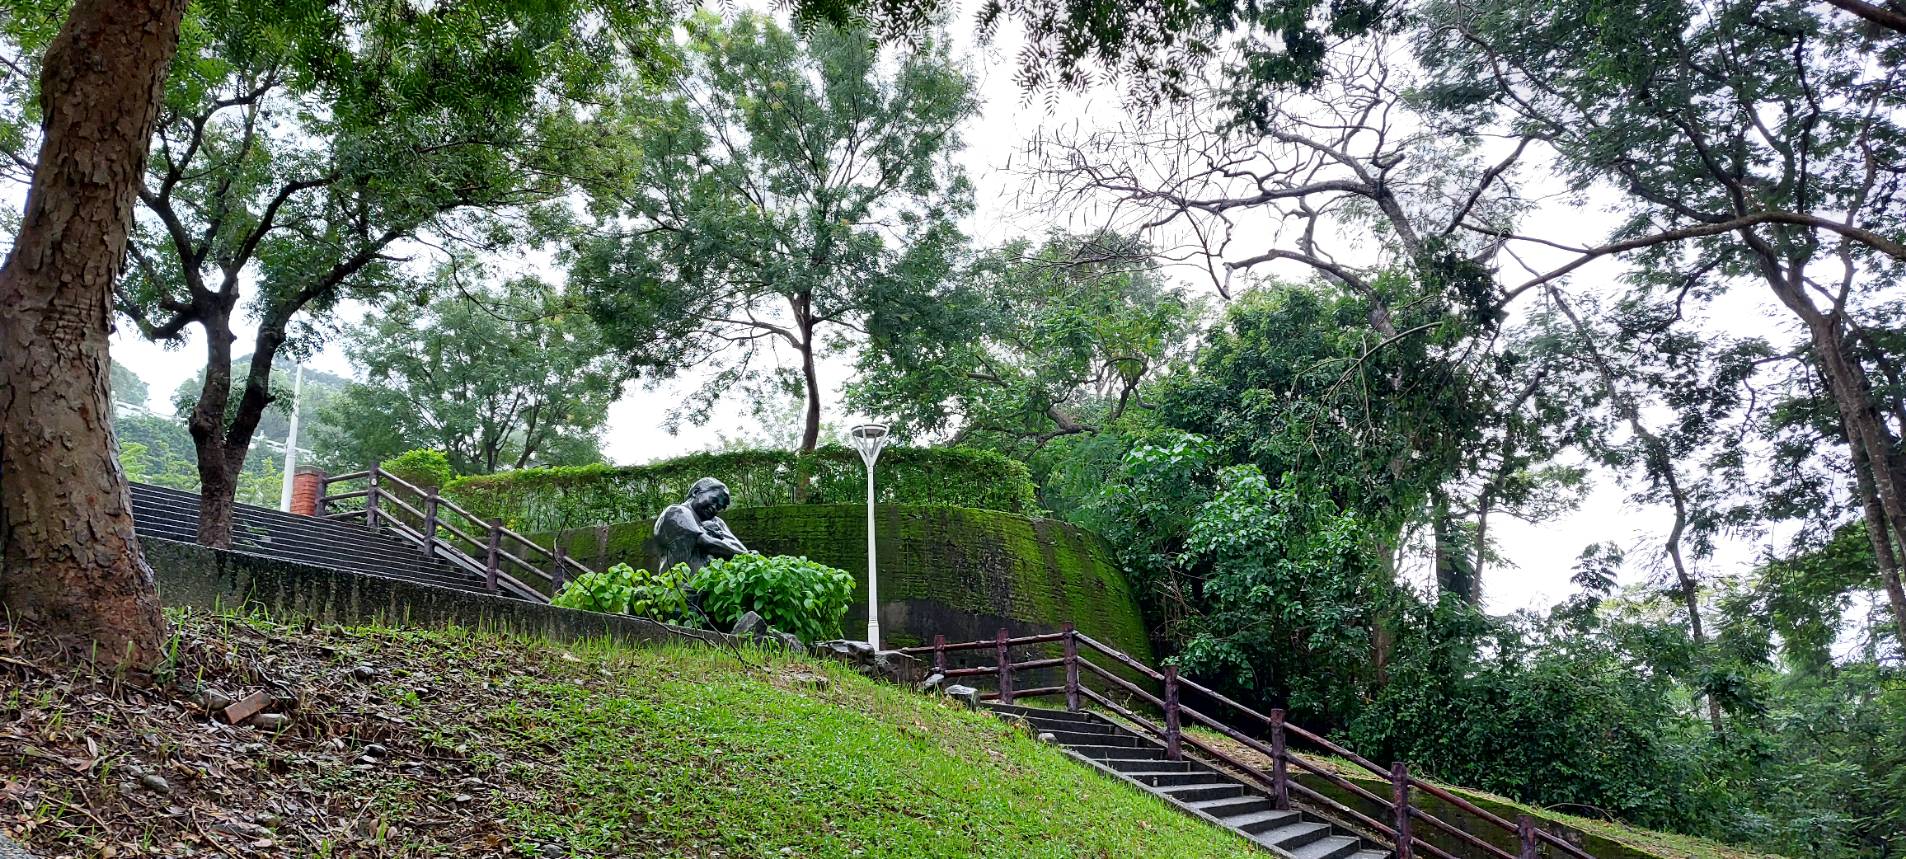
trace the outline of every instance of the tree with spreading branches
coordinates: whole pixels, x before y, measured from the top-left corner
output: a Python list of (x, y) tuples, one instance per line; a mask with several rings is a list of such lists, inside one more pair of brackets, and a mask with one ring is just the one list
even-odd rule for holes
[[(657, 7), (580, 0), (530, 6), (497, 0), (434, 4), (396, 2), (256, 4), (233, 0), (192, 5), (183, 44), (165, 82), (151, 158), (138, 193), (140, 217), (129, 246), (132, 265), (115, 286), (115, 305), (148, 339), (176, 344), (196, 330), (205, 348), (205, 381), (188, 421), (195, 442), (201, 486), (199, 542), (226, 547), (231, 539), (233, 493), (260, 419), (273, 400), (270, 370), (282, 350), (303, 355), (322, 343), (327, 315), (342, 302), (420, 290), (404, 263), (448, 246), (495, 249), (527, 240), (561, 213), (555, 202), (601, 167), (591, 156), (602, 139), (582, 110), (669, 69), (668, 17)], [(230, 371), (234, 343), (249, 326), (251, 361), (236, 378)], [(16, 127), (0, 135), (17, 163), (30, 136)], [(44, 45), (22, 37), (17, 47), (30, 63)]]
[(935, 41), (888, 61), (863, 32), (825, 27), (797, 36), (759, 15), (744, 15), (728, 25), (704, 14), (689, 23), (690, 71), (671, 93), (623, 105), (627, 138), (639, 156), (633, 173), (599, 197), (601, 207), (615, 216), (606, 234), (583, 241), (570, 275), (610, 339), (634, 363), (672, 368), (706, 366), (715, 372), (678, 415), (698, 419), (735, 388), (800, 390), (806, 398), (800, 449), (813, 450), (819, 442), (825, 386), (816, 361), (827, 349), (866, 335), (868, 320), (886, 305), (937, 289), (964, 243), (955, 223), (970, 207), (970, 185), (952, 158), (960, 146), (959, 125), (976, 110), (971, 83)]

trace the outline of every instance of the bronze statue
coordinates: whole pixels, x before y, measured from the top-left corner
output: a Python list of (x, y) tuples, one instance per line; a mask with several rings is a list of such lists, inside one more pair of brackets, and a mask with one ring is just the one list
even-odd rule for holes
[(679, 563), (687, 564), (691, 572), (698, 571), (712, 559), (727, 559), (750, 551), (717, 515), (731, 504), (728, 488), (716, 478), (706, 477), (696, 481), (684, 502), (667, 507), (656, 520), (653, 533), (661, 557), (660, 570), (667, 570)]

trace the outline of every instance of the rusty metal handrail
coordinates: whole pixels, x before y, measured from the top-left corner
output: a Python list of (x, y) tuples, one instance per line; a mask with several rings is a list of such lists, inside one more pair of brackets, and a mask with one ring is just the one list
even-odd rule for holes
[[(1197, 682), (1180, 677), (1174, 668), (1159, 670), (1078, 631), (1068, 622), (1062, 632), (1013, 637), (1003, 628), (993, 639), (950, 643), (937, 634), (931, 644), (900, 649), (906, 655), (931, 656), (933, 670), (948, 678), (995, 676), (998, 690), (983, 696), (1010, 705), (1020, 698), (1064, 694), (1068, 711), (1079, 711), (1082, 701), (1093, 703), (1136, 725), (1163, 742), (1168, 758), (1180, 761), (1186, 744), (1270, 788), (1276, 808), (1288, 810), (1293, 792), (1390, 840), (1399, 859), (1413, 859), (1418, 854), (1439, 859), (1455, 859), (1450, 853), (1416, 834), (1411, 824), (1419, 820), (1493, 859), (1537, 859), (1543, 845), (1579, 859), (1595, 857), (1552, 833), (1537, 828), (1527, 814), (1512, 822), (1413, 774), (1400, 762), (1387, 769), (1317, 734), (1287, 722), (1282, 709), (1263, 714)], [(1427, 793), (1486, 824), (1509, 833), (1519, 845), (1519, 853), (1511, 853), (1453, 823), (1441, 819), (1410, 799), (1416, 791)], [(1383, 778), (1391, 787), (1389, 800), (1330, 769), (1289, 752), (1288, 741), (1293, 736)], [(1269, 726), (1271, 741), (1264, 742), (1179, 701), (1187, 688)], [(1184, 735), (1181, 723), (1186, 717), (1272, 760), (1269, 772), (1244, 762), (1197, 737)], [(1392, 821), (1382, 822), (1290, 778), (1292, 765), (1327, 782), (1355, 798), (1388, 811)], [(1163, 724), (1156, 723), (1080, 682), (1085, 673), (1165, 714)], [(1080, 644), (1147, 679), (1164, 684), (1161, 696), (1080, 655)], [(1014, 690), (1015, 672), (1064, 667), (1065, 684)], [(967, 668), (949, 668), (947, 653), (991, 649), (997, 655), (993, 665)], [(1011, 648), (1063, 642), (1065, 656), (1012, 660)]]

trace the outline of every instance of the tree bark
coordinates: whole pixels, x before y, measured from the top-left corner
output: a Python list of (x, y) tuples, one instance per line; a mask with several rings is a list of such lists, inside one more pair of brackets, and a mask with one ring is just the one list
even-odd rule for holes
[(0, 596), (8, 610), (93, 645), (81, 651), (123, 668), (148, 669), (163, 657), (165, 630), (154, 579), (134, 532), (127, 481), (117, 462), (112, 432), (108, 344), (113, 287), (125, 259), (126, 244), (169, 63), (176, 51), (186, 0), (79, 0), (45, 55), (41, 85), (44, 137), (16, 241), (0, 272), (0, 360), (0, 528), (4, 560)]
[[(1848, 442), (1865, 510), (1865, 522), (1876, 553), (1876, 563), (1883, 563), (1893, 544), (1906, 545), (1906, 479), (1906, 467), (1897, 450), (1897, 440), (1885, 424), (1865, 369), (1851, 351), (1845, 316), (1837, 309), (1822, 311), (1801, 288), (1797, 270), (1782, 270), (1778, 257), (1749, 233), (1748, 240), (1756, 252), (1767, 283), (1779, 299), (1806, 325), (1812, 350), (1841, 421), (1842, 430)], [(1906, 641), (1906, 593), (1901, 593), (1897, 570), (1889, 576), (1881, 569), (1902, 641)]]
[(231, 402), (231, 350), (230, 299), (220, 296), (217, 309), (200, 314), (207, 345), (207, 364), (204, 384), (189, 421), (189, 429), (194, 440), (200, 481), (200, 507), (197, 540), (202, 545), (229, 549), (233, 538), (235, 495), (256, 428), (273, 399), (269, 384), (275, 354), (284, 342), (283, 323), (268, 319), (257, 334), (245, 376), (245, 389), (235, 407)]
[(818, 446), (822, 411), (821, 396), (814, 352), (814, 326), (803, 311), (800, 315), (799, 325), (802, 339), (798, 346), (801, 353), (803, 382), (806, 392), (805, 424), (800, 448), (801, 452), (813, 452)]

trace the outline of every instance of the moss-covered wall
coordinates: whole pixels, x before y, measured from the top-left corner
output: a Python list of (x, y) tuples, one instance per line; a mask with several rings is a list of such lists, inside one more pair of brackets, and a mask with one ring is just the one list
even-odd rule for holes
[[(877, 543), (883, 641), (890, 647), (923, 643), (939, 632), (952, 641), (991, 638), (1001, 626), (1018, 635), (1055, 631), (1068, 619), (1084, 632), (1150, 663), (1151, 651), (1135, 596), (1103, 539), (1062, 522), (1002, 512), (948, 507), (887, 504), (877, 506)], [(864, 505), (791, 505), (731, 509), (722, 516), (748, 547), (766, 554), (800, 555), (854, 573), (861, 583), (845, 624), (849, 631), (864, 629), (866, 552)], [(563, 541), (570, 554), (596, 570), (620, 561), (653, 568), (648, 545), (652, 524), (639, 522), (568, 531)]]

